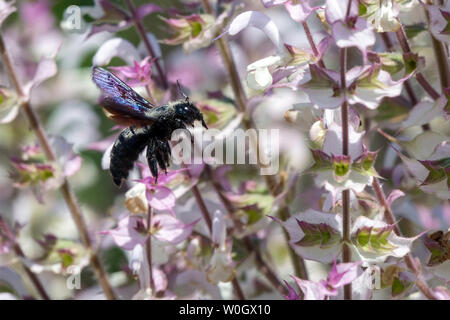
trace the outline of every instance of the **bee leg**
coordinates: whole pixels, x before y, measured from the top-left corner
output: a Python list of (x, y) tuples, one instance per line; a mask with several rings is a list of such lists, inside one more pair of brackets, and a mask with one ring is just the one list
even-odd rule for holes
[(161, 169), (165, 171), (166, 174), (167, 172), (167, 170), (166, 165), (164, 159), (164, 151), (159, 148), (158, 149), (155, 153), (157, 161), (158, 164)]
[(130, 126), (130, 131), (134, 134), (135, 134), (134, 127), (132, 126)]
[(152, 174), (155, 179), (155, 183), (157, 183), (158, 174), (157, 157), (156, 159), (157, 150), (156, 145), (153, 141), (148, 144), (147, 149), (146, 155), (149, 167)]
[(171, 153), (171, 149), (170, 145), (168, 141), (167, 140), (164, 144), (164, 151), (165, 149), (164, 156), (164, 160), (166, 164), (166, 166), (169, 166), (170, 164)]
[(165, 172), (167, 175), (167, 168), (170, 164), (170, 147), (167, 141), (164, 141), (160, 140), (159, 142), (158, 140), (159, 153), (159, 157), (158, 161), (159, 165)]

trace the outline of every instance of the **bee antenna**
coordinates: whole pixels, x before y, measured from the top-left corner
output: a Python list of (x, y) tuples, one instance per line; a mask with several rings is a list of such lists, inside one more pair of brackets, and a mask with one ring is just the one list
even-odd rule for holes
[(184, 97), (186, 101), (189, 101), (189, 97), (184, 93), (181, 87), (179, 80), (177, 80), (177, 85), (179, 93)]

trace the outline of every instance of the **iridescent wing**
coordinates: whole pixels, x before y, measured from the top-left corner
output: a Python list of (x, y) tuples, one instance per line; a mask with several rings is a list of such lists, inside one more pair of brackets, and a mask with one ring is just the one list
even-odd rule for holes
[(151, 110), (154, 106), (138, 94), (120, 79), (105, 69), (98, 67), (93, 67), (92, 75), (92, 79), (101, 90), (102, 92), (100, 99), (100, 103), (108, 117), (121, 124), (131, 126), (143, 126), (152, 124), (157, 119), (152, 115)]

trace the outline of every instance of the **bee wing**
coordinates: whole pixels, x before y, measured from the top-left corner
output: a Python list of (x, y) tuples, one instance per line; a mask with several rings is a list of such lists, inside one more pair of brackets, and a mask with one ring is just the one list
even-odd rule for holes
[(154, 106), (138, 94), (120, 79), (105, 69), (98, 67), (93, 67), (92, 79), (101, 90), (102, 94), (100, 98), (100, 102), (107, 116), (119, 123), (126, 125), (148, 125), (154, 122), (157, 119), (151, 115), (151, 110)]

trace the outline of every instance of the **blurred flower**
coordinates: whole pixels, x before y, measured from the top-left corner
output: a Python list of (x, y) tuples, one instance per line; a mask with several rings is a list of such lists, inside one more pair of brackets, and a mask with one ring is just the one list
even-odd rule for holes
[[(342, 1), (338, 0), (326, 0), (325, 11), (325, 17), (327, 22), (331, 25), (338, 21), (346, 22), (354, 17), (358, 16), (358, 2), (353, 2), (353, 1), (346, 3)], [(348, 8), (348, 4), (351, 4), (350, 8)]]
[(162, 43), (170, 45), (174, 45), (183, 44), (183, 48), (187, 54), (188, 53), (209, 46), (222, 28), (229, 13), (225, 10), (221, 15), (216, 18), (208, 14), (194, 14), (187, 16), (183, 16), (179, 15), (174, 18), (167, 18), (161, 17), (162, 20), (167, 23), (167, 24), (174, 34), (175, 34), (173, 38), (163, 40)]
[(136, 245), (145, 245), (147, 239), (150, 235), (161, 244), (170, 244), (175, 245), (185, 241), (191, 233), (194, 226), (198, 221), (197, 220), (187, 225), (183, 223), (173, 216), (169, 214), (155, 214), (152, 218), (152, 225), (149, 231), (146, 222), (141, 216), (135, 215), (127, 215), (118, 222), (117, 228), (102, 232), (103, 235), (111, 235), (117, 246), (118, 246), (126, 250), (133, 250)]
[(437, 40), (442, 41), (448, 44), (450, 41), (450, 1), (446, 0), (442, 5), (426, 5), (426, 7), (430, 16), (430, 28), (433, 35)]
[[(394, 97), (400, 95), (403, 83), (412, 75), (410, 74), (397, 81), (393, 81), (390, 74), (382, 69), (380, 64), (375, 64), (362, 67), (355, 67), (347, 71), (346, 75), (347, 95), (348, 103), (353, 104), (360, 103), (370, 109), (376, 109), (384, 97)], [(318, 66), (310, 64), (310, 80), (300, 86), (307, 94), (311, 102), (321, 108), (331, 109), (338, 108), (344, 102), (344, 96), (340, 84), (340, 75), (336, 72), (318, 67)]]
[(43, 250), (42, 255), (34, 261), (29, 263), (30, 269), (36, 273), (41, 273), (45, 271), (49, 271), (58, 274), (64, 274), (71, 272), (69, 268), (74, 265), (81, 269), (89, 264), (89, 253), (79, 242), (63, 239), (59, 239), (51, 234), (45, 234), (43, 240), (36, 240)]
[(208, 281), (213, 284), (217, 284), (220, 282), (230, 282), (234, 278), (235, 274), (231, 257), (231, 244), (226, 241), (226, 224), (224, 216), (219, 210), (216, 210), (214, 214), (213, 220), (212, 241), (214, 245), (214, 251), (206, 271)]
[(375, 35), (371, 26), (367, 22), (364, 18), (356, 17), (346, 22), (340, 21), (336, 21), (332, 26), (332, 35), (335, 41), (337, 46), (341, 48), (353, 47), (357, 47), (362, 53), (365, 59), (366, 55), (367, 48), (375, 44)]
[(450, 291), (446, 288), (443, 286), (439, 286), (435, 288), (433, 290), (436, 297), (440, 300), (450, 300)]
[(51, 30), (54, 24), (54, 19), (51, 12), (51, 9), (47, 0), (36, 0), (38, 1), (27, 2), (22, 4), (20, 8), (20, 14), (23, 21), (27, 24), (28, 30), (34, 33), (38, 34), (40, 33), (41, 35), (47, 32), (51, 32)]
[(264, 32), (274, 45), (278, 53), (282, 53), (285, 52), (285, 48), (283, 44), (279, 30), (275, 23), (266, 15), (260, 12), (256, 11), (247, 11), (240, 14), (232, 20), (228, 28), (228, 33), (231, 35), (235, 35), (239, 33), (246, 28), (251, 26), (259, 29)]
[(269, 67), (275, 67), (279, 66), (282, 61), (282, 57), (278, 56), (270, 56), (257, 61), (256, 61), (251, 64), (247, 66), (247, 82), (249, 87), (256, 90), (264, 90), (270, 86), (271, 86), (273, 81), (272, 76), (269, 70)]
[(11, 1), (0, 0), (0, 27), (5, 19), (12, 13), (16, 11), (16, 8), (13, 6), (14, 2), (13, 0)]
[(13, 157), (11, 161), (16, 170), (12, 175), (14, 181), (14, 185), (19, 188), (26, 188), (31, 187), (39, 202), (43, 202), (43, 196), (46, 191), (60, 187), (64, 181), (65, 177), (71, 176), (79, 170), (82, 162), (82, 158), (75, 154), (72, 149), (72, 145), (68, 144), (62, 137), (57, 136), (55, 137), (50, 137), (50, 143), (56, 155), (57, 162), (45, 162), (45, 158), (43, 153), (40, 148), (36, 146), (22, 148), (23, 153), (21, 158)]
[(16, 222), (13, 228), (10, 227), (4, 219), (4, 218), (0, 216), (0, 255), (9, 253), (15, 244), (16, 240), (17, 237), (22, 226)]
[(116, 71), (118, 76), (125, 82), (129, 85), (133, 87), (134, 86), (145, 86), (151, 84), (151, 76), (152, 72), (151, 71), (152, 65), (156, 59), (156, 58), (150, 60), (150, 57), (147, 57), (139, 63), (135, 60), (133, 66), (112, 67), (109, 69)]
[[(133, 296), (132, 300), (147, 300), (154, 299), (156, 294), (165, 293), (168, 285), (168, 281), (166, 276), (164, 272), (157, 267), (153, 265), (152, 268), (152, 275), (154, 286), (155, 292), (151, 292), (150, 281), (150, 267), (148, 263), (148, 259), (146, 255), (147, 254), (143, 246), (138, 244), (131, 252), (130, 261), (130, 268), (135, 276), (137, 276), (139, 283), (139, 291)], [(166, 299), (171, 299), (171, 297), (164, 295)]]
[(283, 297), (287, 300), (300, 300), (301, 295), (295, 291), (295, 289), (286, 281), (284, 281), (286, 286), (288, 289), (288, 294)]
[(374, 27), (376, 32), (395, 32), (402, 26), (398, 19), (399, 9), (398, 4), (396, 0), (366, 0), (361, 3), (365, 10), (363, 17), (367, 19), (370, 24)]
[(17, 116), (19, 112), (20, 107), (17, 95), (14, 90), (3, 88), (0, 87), (0, 124), (8, 123), (13, 121)]
[(425, 100), (420, 102), (411, 110), (407, 119), (402, 122), (400, 134), (395, 138), (385, 135), (390, 141), (400, 144), (412, 157), (418, 160), (438, 160), (449, 157), (450, 153), (447, 143), (450, 137), (450, 121), (444, 112), (448, 101), (445, 96), (441, 96), (440, 98), (434, 101)]
[(210, 283), (207, 279), (205, 272), (198, 270), (187, 270), (177, 274), (175, 279), (176, 293), (178, 298), (197, 300), (198, 299), (213, 299), (218, 300), (222, 299), (222, 295), (220, 290), (218, 286)]
[(305, 21), (313, 11), (321, 7), (311, 7), (309, 0), (300, 1), (288, 0), (262, 0), (263, 5), (268, 8), (279, 5), (284, 5), (286, 9), (290, 15), (293, 20), (297, 22), (301, 22)]
[[(326, 297), (338, 295), (338, 289), (345, 285), (353, 282), (358, 276), (358, 269), (361, 262), (347, 263), (336, 264), (334, 260), (333, 266), (329, 273), (327, 280), (321, 280), (317, 282), (302, 279), (292, 276), (304, 295), (304, 300), (324, 300)], [(298, 301), (299, 296), (292, 293), (291, 297)], [(291, 286), (290, 291), (295, 291)]]
[(116, 57), (120, 58), (125, 61), (129, 65), (134, 65), (134, 61), (140, 61), (140, 55), (137, 49), (132, 43), (127, 40), (120, 38), (112, 38), (103, 43), (97, 51), (93, 58), (92, 64), (95, 66), (103, 66), (109, 64), (112, 58)]
[[(105, 31), (113, 33), (126, 29), (132, 26), (134, 21), (129, 13), (110, 1), (106, 0), (96, 0), (94, 9), (85, 7), (85, 12), (93, 18), (95, 19), (88, 35), (89, 37), (97, 33)], [(155, 4), (147, 3), (136, 8), (136, 13), (137, 19), (141, 20), (148, 15), (154, 12), (162, 12), (161, 8)], [(62, 26), (64, 29), (65, 25)]]

